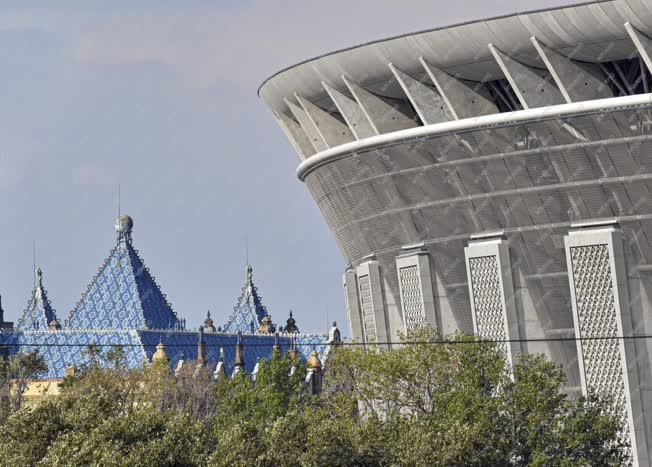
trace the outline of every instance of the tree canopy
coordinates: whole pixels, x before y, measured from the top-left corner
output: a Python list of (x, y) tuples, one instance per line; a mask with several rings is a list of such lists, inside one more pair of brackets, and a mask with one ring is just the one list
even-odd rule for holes
[[(508, 369), (499, 348), (463, 334), (444, 339), (425, 327), (408, 336), (402, 345), (389, 352), (357, 346), (336, 348), (326, 362), (322, 394), (312, 395), (303, 390), (303, 363), (276, 352), (270, 360), (261, 362), (255, 381), (244, 371), (232, 378), (222, 375), (216, 381), (208, 368), (188, 364), (177, 375), (170, 372), (166, 363), (155, 363), (142, 370), (130, 370), (122, 362), (118, 348), (107, 356), (92, 348), (91, 365), (64, 381), (61, 396), (14, 411), (0, 427), (0, 458), (5, 465), (267, 465), (271, 466), (360, 465), (620, 465), (628, 462), (628, 442), (620, 435), (621, 425), (608, 400), (572, 398), (563, 391), (564, 372), (541, 355), (523, 355)], [(109, 367), (98, 363), (103, 359), (111, 360)]]

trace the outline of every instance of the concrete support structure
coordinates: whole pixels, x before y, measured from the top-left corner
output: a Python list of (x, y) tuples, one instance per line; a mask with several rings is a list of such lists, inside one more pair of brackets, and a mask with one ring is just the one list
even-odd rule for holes
[(531, 40), (544, 64), (547, 68), (567, 103), (577, 102), (612, 97), (613, 93), (609, 87), (600, 67), (594, 64), (578, 62), (571, 59), (546, 46), (533, 36)]
[(510, 365), (514, 363), (514, 357), (520, 353), (519, 331), (515, 308), (515, 299), (509, 248), (504, 238), (494, 237), (473, 239), (464, 250), (473, 323), (474, 333), (482, 338), (499, 341), (498, 347), (503, 350)]
[(376, 134), (381, 134), (390, 131), (395, 131), (408, 128), (416, 127), (418, 124), (399, 109), (405, 107), (401, 101), (392, 102), (367, 90), (347, 77), (342, 76), (342, 79), (357, 102), (370, 123)]
[(496, 106), (488, 96), (484, 84), (478, 83), (465, 82), (452, 76), (429, 63), (423, 57), (419, 57), (419, 61), (436, 87), (446, 103), (452, 116), (457, 120), (474, 116), (495, 114), (499, 111)]
[(362, 329), (365, 342), (369, 344), (375, 343), (379, 343), (381, 347), (387, 347), (388, 335), (386, 321), (385, 299), (384, 301), (381, 275), (379, 265), (375, 259), (368, 259), (356, 268), (362, 320)]
[(631, 338), (632, 330), (625, 263), (623, 252), (622, 232), (614, 225), (597, 226), (591, 223), (585, 227), (571, 230), (565, 238), (565, 248), (568, 265), (569, 277), (582, 391), (584, 395), (599, 394), (611, 397), (619, 408), (630, 444), (635, 465), (648, 465), (648, 459), (644, 423), (641, 407), (640, 392), (635, 344)]
[(359, 104), (354, 100), (344, 94), (337, 89), (329, 85), (325, 82), (321, 82), (322, 85), (343, 117), (356, 139), (360, 140), (377, 134)]
[(521, 63), (515, 59), (504, 53), (492, 44), (488, 46), (494, 58), (515, 92), (523, 108), (526, 109), (564, 103), (563, 98), (559, 90), (553, 83), (547, 70), (538, 70)]
[(358, 342), (364, 342), (364, 337), (363, 324), (360, 306), (358, 283), (356, 273), (353, 268), (348, 268), (343, 275), (343, 283), (345, 295), (345, 303), (347, 311), (347, 318), (352, 339)]

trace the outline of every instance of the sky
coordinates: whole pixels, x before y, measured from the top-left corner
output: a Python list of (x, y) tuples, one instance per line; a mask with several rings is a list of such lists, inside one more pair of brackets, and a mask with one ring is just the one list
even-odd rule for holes
[(118, 185), (122, 212), (134, 217), (133, 242), (179, 316), (186, 317), (189, 327), (199, 326), (209, 308), (217, 324), (225, 323), (245, 282), (246, 241), (256, 283), (274, 321), (283, 324), (291, 308), (302, 331), (323, 331), (334, 319), (347, 334), (341, 276), (346, 264), (328, 227), (304, 185), (296, 177), (297, 156), (256, 94), (260, 82), (280, 69), (313, 56), (376, 39), (491, 16), (572, 3), (559, 0), (468, 0), (453, 3), (435, 0), (283, 1), (134, 0), (0, 1), (0, 181), (0, 292), (6, 319), (17, 320), (28, 302), (33, 282), (33, 242), (36, 246), (36, 263), (44, 270), (44, 284), (60, 319), (66, 318), (115, 243), (114, 219), (118, 212)]

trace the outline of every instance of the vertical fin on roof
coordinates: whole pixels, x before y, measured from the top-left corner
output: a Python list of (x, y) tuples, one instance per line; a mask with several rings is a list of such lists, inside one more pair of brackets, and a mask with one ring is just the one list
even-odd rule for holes
[(398, 100), (394, 100), (395, 102), (372, 93), (353, 81), (342, 75), (342, 79), (347, 86), (374, 129), (375, 134), (382, 134), (414, 127), (419, 126), (414, 120), (399, 110)]
[(645, 63), (648, 69), (648, 71), (652, 73), (652, 40), (638, 30), (628, 22), (624, 25), (640, 56)]
[(276, 118), (277, 122), (302, 160), (305, 160), (316, 152), (313, 145), (310, 142), (307, 136), (299, 124), (291, 118), (280, 112), (274, 110), (274, 117)]
[(316, 129), (328, 147), (332, 147), (353, 141), (355, 139), (349, 127), (335, 116), (319, 107), (306, 99), (295, 93), (295, 97), (301, 106), (313, 123)]
[(531, 40), (543, 62), (546, 66), (567, 103), (613, 97), (613, 93), (605, 81), (604, 75), (598, 66), (594, 64), (579, 62), (563, 55), (540, 42), (534, 35)]
[(373, 136), (376, 134), (369, 121), (358, 103), (335, 88), (322, 81), (322, 85), (342, 115), (356, 139), (358, 140)]
[(439, 93), (433, 88), (405, 73), (389, 62), (388, 66), (396, 78), (401, 87), (414, 107), (422, 122), (426, 125), (449, 121), (454, 119), (445, 101)]
[(483, 83), (476, 83), (466, 82), (456, 78), (429, 63), (423, 57), (419, 57), (419, 61), (436, 87), (446, 104), (454, 119), (461, 119), (484, 115), (495, 114), (499, 112), (496, 106), (489, 97), (487, 92)]
[(499, 50), (492, 44), (488, 44), (491, 53), (515, 92), (524, 109), (542, 107), (564, 103), (564, 98), (558, 88), (553, 84), (552, 80), (546, 71), (538, 70), (523, 64)]
[(285, 102), (307, 136), (310, 142), (317, 152), (327, 149), (326, 143), (317, 129), (313, 122), (308, 115), (303, 109), (286, 98)]

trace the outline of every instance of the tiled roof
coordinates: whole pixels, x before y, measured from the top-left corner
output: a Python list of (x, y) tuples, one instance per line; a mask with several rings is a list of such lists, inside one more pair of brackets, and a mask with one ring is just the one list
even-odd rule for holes
[(49, 300), (42, 281), (42, 271), (39, 267), (36, 272), (36, 282), (30, 299), (27, 306), (17, 324), (16, 328), (20, 330), (47, 330), (49, 325), (56, 317), (56, 313)]
[(266, 307), (262, 304), (262, 300), (258, 293), (257, 289), (253, 282), (253, 269), (249, 264), (246, 269), (247, 275), (246, 282), (238, 299), (233, 312), (226, 323), (223, 328), (225, 333), (253, 333), (257, 331), (262, 320), (267, 313)]
[(136, 251), (133, 247), (130, 235), (120, 235), (117, 244), (101, 267), (67, 321), (66, 327), (72, 329), (174, 329), (180, 327), (177, 318), (170, 305)]
[[(240, 332), (243, 349), (244, 369), (251, 373), (259, 359), (270, 357), (275, 341), (274, 334), (256, 334), (267, 312), (253, 282), (251, 266), (247, 266), (247, 279), (233, 312), (222, 332), (211, 332), (212, 327), (207, 325), (203, 333), (183, 329), (184, 319), (178, 319), (132, 244), (131, 233), (134, 221), (128, 216), (121, 216), (117, 221), (118, 241), (61, 330), (48, 330), (56, 316), (42, 283), (42, 271), (38, 270), (36, 284), (27, 308), (14, 331), (0, 331), (0, 345), (9, 347), (11, 354), (35, 350), (45, 358), (49, 371), (41, 377), (50, 379), (63, 378), (67, 367), (88, 364), (87, 347), (96, 343), (104, 354), (115, 345), (122, 347), (129, 368), (141, 368), (145, 362), (150, 361), (160, 341), (164, 346), (172, 368), (182, 359), (189, 361), (197, 359), (199, 339), (203, 335), (204, 349), (204, 361), (214, 369), (219, 359), (221, 348), (224, 353), (224, 368), (229, 375), (233, 371), (238, 335)], [(283, 353), (290, 350), (293, 338), (300, 354), (305, 360), (314, 349), (323, 361), (327, 350), (327, 339), (324, 335), (281, 334), (277, 341)]]
[(11, 353), (36, 351), (43, 356), (48, 367), (48, 371), (44, 377), (49, 378), (63, 378), (67, 366), (78, 366), (88, 363), (88, 357), (85, 351), (89, 345), (97, 344), (102, 352), (106, 353), (113, 345), (120, 345), (124, 351), (127, 365), (132, 368), (141, 368), (146, 358), (137, 331), (113, 330), (61, 330), (57, 331), (28, 331), (16, 334), (16, 338), (12, 339), (13, 344)]

